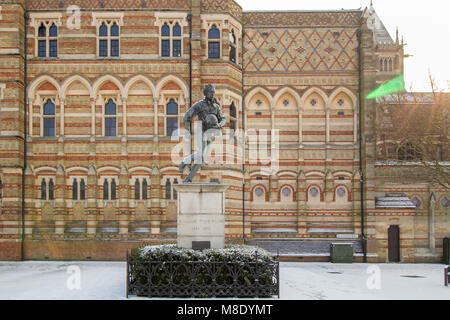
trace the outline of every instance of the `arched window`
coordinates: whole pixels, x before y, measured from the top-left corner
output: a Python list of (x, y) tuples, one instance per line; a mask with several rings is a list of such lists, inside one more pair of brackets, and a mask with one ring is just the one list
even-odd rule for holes
[(85, 184), (84, 179), (81, 179), (80, 186), (80, 200), (84, 200), (86, 199), (85, 188)]
[(41, 183), (41, 200), (47, 200), (47, 185), (45, 179), (43, 179)]
[(111, 200), (115, 200), (117, 199), (116, 190), (116, 183), (114, 179), (111, 182)]
[(208, 32), (208, 58), (215, 59), (221, 58), (220, 57), (220, 31), (217, 27), (216, 25), (212, 25), (209, 31)]
[(233, 101), (230, 106), (230, 129), (234, 131), (237, 129), (237, 112), (236, 107)]
[(229, 53), (230, 61), (236, 63), (237, 59), (236, 55), (237, 49), (236, 51), (237, 42), (236, 37), (233, 29), (230, 34), (230, 40), (229, 38), (230, 44), (230, 55)]
[(382, 72), (383, 70), (383, 59), (380, 58), (380, 62), (379, 71)]
[(164, 57), (170, 57), (170, 28), (166, 22), (161, 29), (161, 55)]
[(49, 98), (44, 105), (43, 116), (43, 122), (44, 136), (55, 136), (55, 105)]
[(105, 105), (105, 136), (117, 136), (117, 118), (116, 120), (117, 112), (117, 107), (113, 100), (114, 99), (109, 99), (107, 103)]
[(168, 200), (172, 199), (171, 198), (171, 183), (169, 179), (166, 181), (165, 188), (165, 198)]
[[(176, 192), (175, 188), (173, 188), (173, 200), (177, 200), (177, 190)], [(178, 181), (179, 180), (175, 179), (173, 185), (175, 185), (173, 186), (178, 185)]]
[(147, 200), (148, 198), (148, 184), (146, 179), (144, 179), (142, 185), (142, 200)]
[(136, 200), (141, 200), (140, 191), (140, 183), (138, 179), (136, 179), (134, 187), (135, 199)]
[(179, 109), (178, 105), (175, 101), (174, 99), (170, 99), (169, 102), (166, 107), (166, 136), (172, 136), (175, 131), (179, 128), (178, 123), (178, 119)]
[(116, 21), (103, 21), (100, 26), (98, 30), (98, 55), (101, 57), (107, 57), (109, 56), (114, 57), (118, 57), (120, 53), (120, 38), (119, 40), (120, 32), (120, 28)]
[(48, 194), (48, 199), (50, 200), (54, 200), (54, 184), (53, 179), (50, 179), (49, 183)]
[(103, 184), (103, 200), (109, 200), (109, 184), (107, 180), (105, 179), (104, 183)]
[(74, 179), (72, 186), (72, 200), (78, 200), (78, 183), (76, 179)]
[(387, 59), (384, 59), (384, 71), (387, 72), (388, 70), (388, 64)]
[(393, 63), (392, 59), (389, 59), (389, 70), (390, 72), (393, 71)]
[(180, 25), (177, 23), (176, 23), (173, 28), (173, 37), (172, 41), (173, 47), (173, 57), (181, 57), (181, 34), (182, 34)]
[[(55, 23), (50, 21), (46, 21), (41, 23), (38, 29), (37, 36), (37, 53), (38, 57), (58, 57), (58, 39), (57, 41), (58, 33), (58, 28)], [(47, 48), (49, 49), (47, 53)]]

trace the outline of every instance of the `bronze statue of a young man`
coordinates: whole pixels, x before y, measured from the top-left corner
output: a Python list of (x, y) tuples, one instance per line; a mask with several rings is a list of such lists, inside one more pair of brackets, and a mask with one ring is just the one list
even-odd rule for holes
[(197, 116), (202, 126), (202, 144), (198, 152), (189, 156), (184, 158), (180, 166), (180, 172), (183, 173), (185, 166), (189, 164), (194, 164), (189, 174), (183, 182), (184, 183), (191, 183), (194, 176), (200, 169), (210, 151), (210, 148), (214, 135), (216, 135), (218, 130), (222, 129), (225, 124), (225, 117), (222, 112), (220, 106), (214, 98), (215, 90), (213, 85), (209, 84), (203, 90), (205, 98), (202, 100), (194, 104), (187, 112), (184, 117), (184, 127), (186, 131), (186, 137), (191, 139), (190, 125), (192, 120)]

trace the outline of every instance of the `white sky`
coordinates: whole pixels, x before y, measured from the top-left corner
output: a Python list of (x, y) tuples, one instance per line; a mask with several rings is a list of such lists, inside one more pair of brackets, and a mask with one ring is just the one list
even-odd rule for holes
[[(431, 91), (428, 75), (430, 70), (439, 90), (450, 91), (450, 19), (448, 15), (450, 11), (450, 0), (429, 0), (425, 1), (413, 0), (373, 0), (374, 8), (394, 40), (397, 25), (399, 29), (400, 39), (402, 35), (406, 44), (405, 53), (414, 56), (405, 59), (405, 78), (407, 90), (411, 87), (415, 91)], [(332, 10), (364, 8), (370, 6), (370, 0), (316, 0), (312, 1), (298, 0), (236, 0), (242, 7), (244, 11), (255, 10)]]

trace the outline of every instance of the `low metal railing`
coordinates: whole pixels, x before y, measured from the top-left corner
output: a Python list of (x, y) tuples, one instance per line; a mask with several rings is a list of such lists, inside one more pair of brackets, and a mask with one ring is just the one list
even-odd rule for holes
[(251, 262), (233, 261), (220, 262), (208, 261), (177, 261), (169, 255), (166, 261), (138, 261), (132, 258), (127, 252), (127, 280), (126, 295), (132, 295), (150, 297), (186, 297), (199, 298), (232, 297), (254, 297), (258, 298), (279, 296), (279, 255), (271, 261), (258, 261), (257, 251), (255, 255), (255, 260)]

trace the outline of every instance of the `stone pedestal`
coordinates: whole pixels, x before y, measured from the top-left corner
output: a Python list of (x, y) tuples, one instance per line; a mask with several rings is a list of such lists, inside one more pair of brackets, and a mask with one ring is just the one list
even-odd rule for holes
[(174, 187), (178, 194), (178, 212), (177, 235), (177, 243), (179, 248), (210, 248), (219, 249), (224, 247), (225, 243), (225, 193), (229, 186), (209, 183), (205, 184), (185, 184), (175, 185)]

